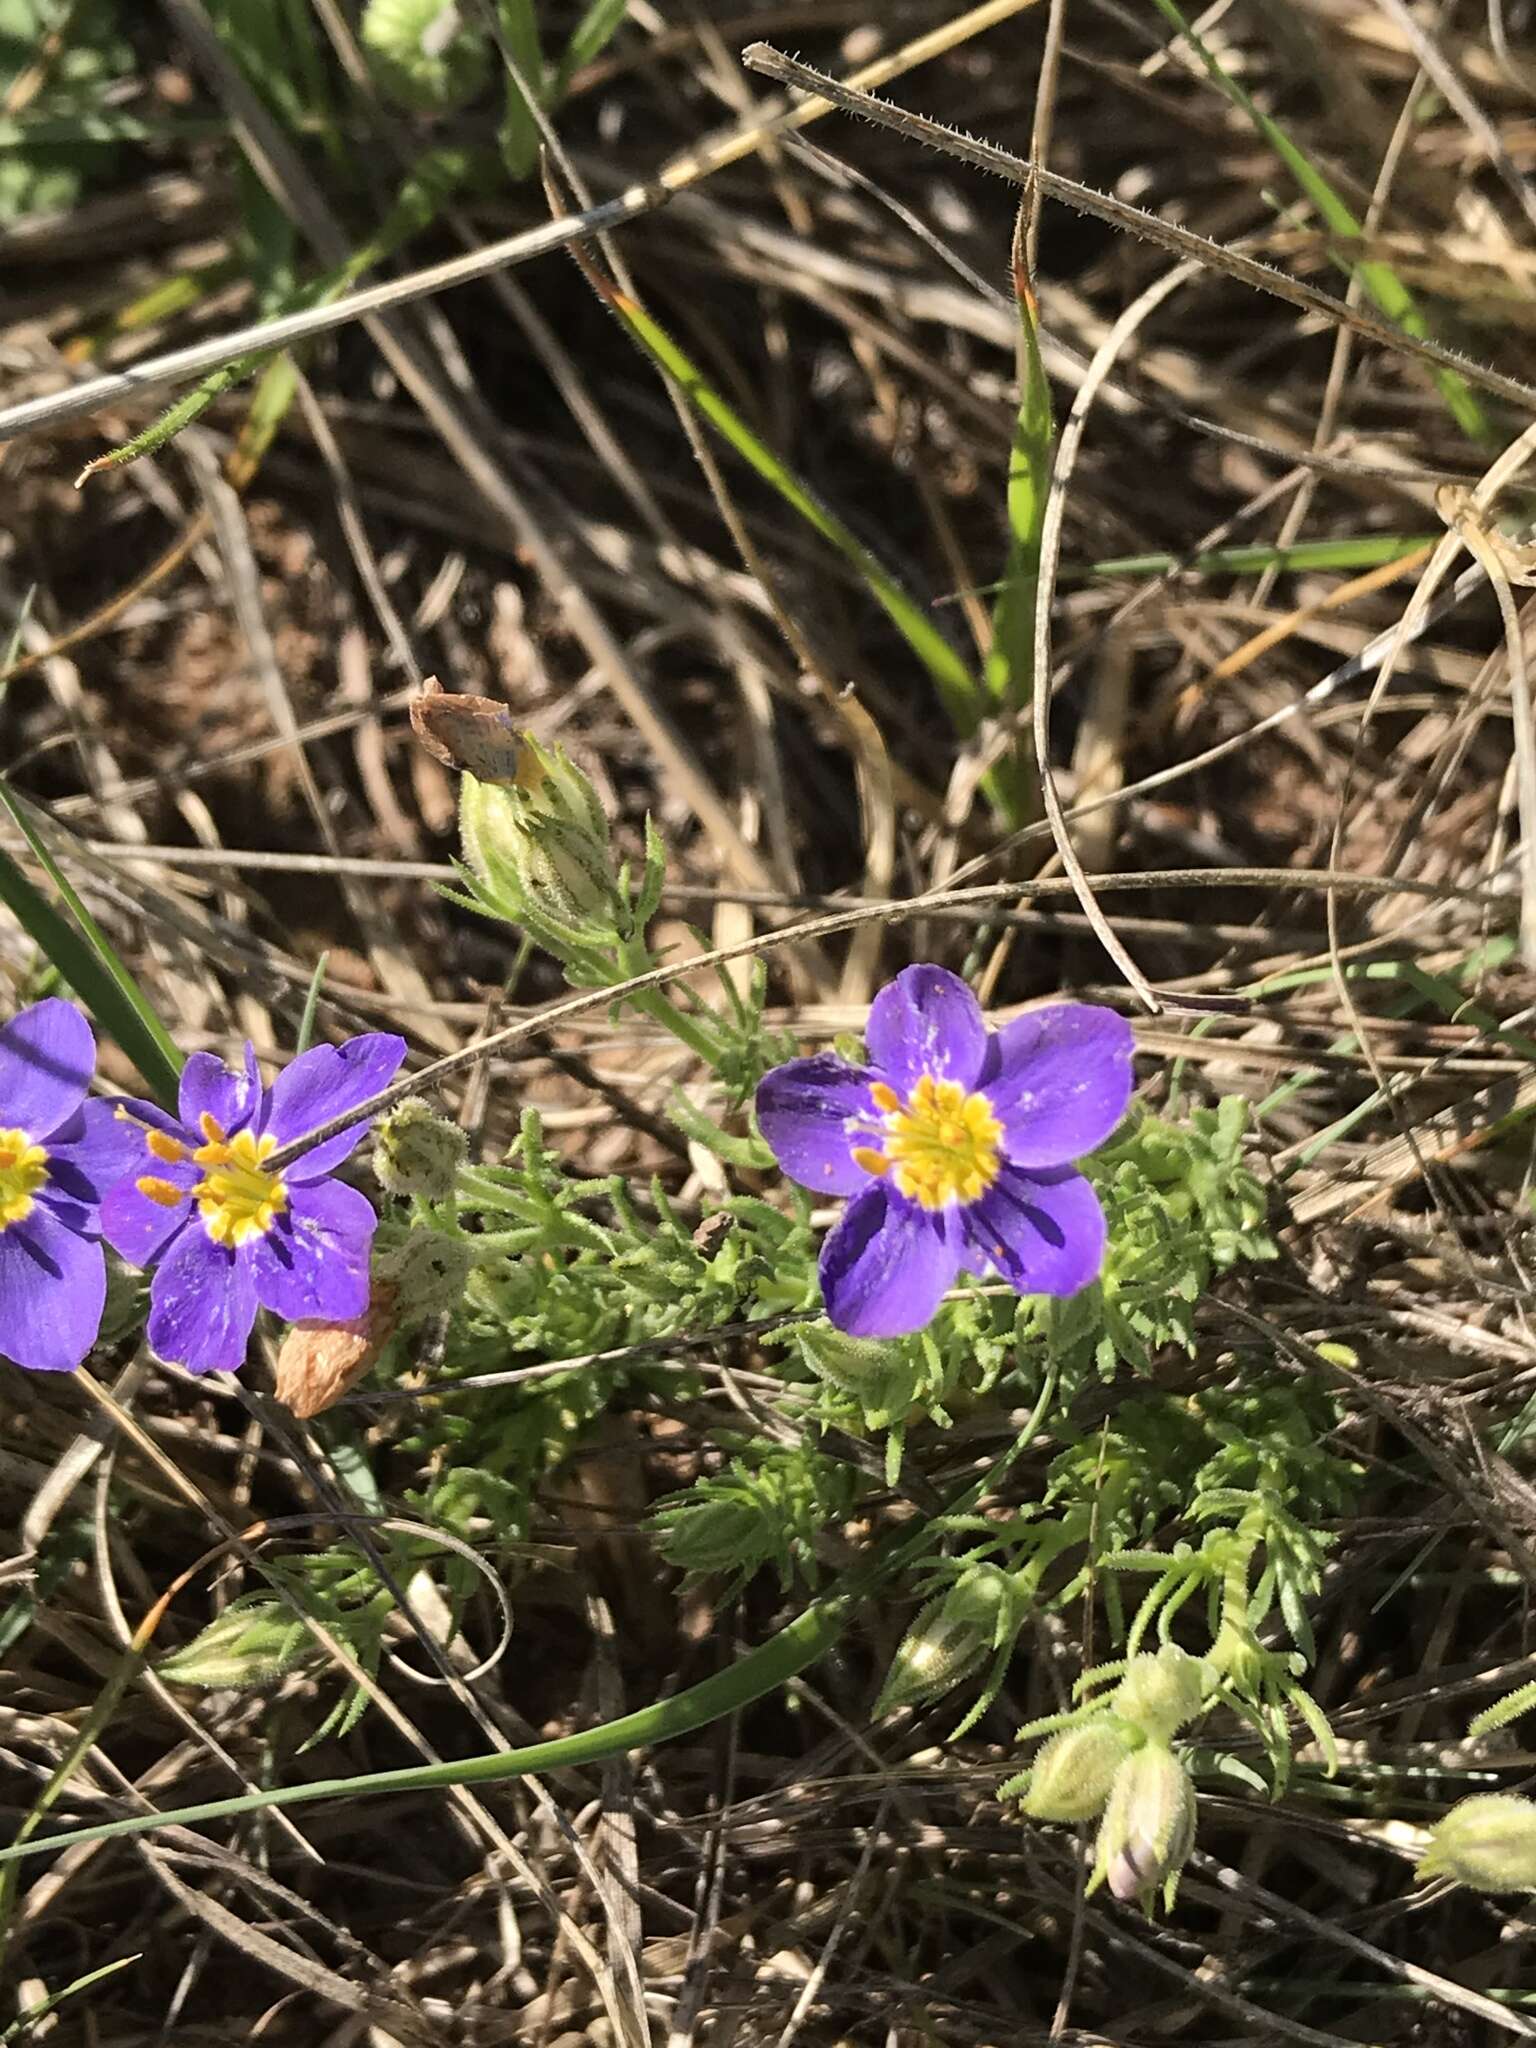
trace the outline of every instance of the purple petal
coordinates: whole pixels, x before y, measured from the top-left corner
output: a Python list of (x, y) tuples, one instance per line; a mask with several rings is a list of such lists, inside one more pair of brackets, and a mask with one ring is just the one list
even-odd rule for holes
[(306, 1319), (341, 1322), (363, 1314), (369, 1299), (369, 1254), (377, 1219), (371, 1205), (359, 1191), (335, 1182), (289, 1187), (289, 1204), (272, 1230), (246, 1247), (260, 1303), (287, 1321)]
[(240, 1369), (258, 1306), (248, 1254), (217, 1244), (199, 1224), (184, 1231), (158, 1266), (151, 1288), (151, 1309), (146, 1333), (150, 1348), (161, 1358), (195, 1373)]
[(935, 965), (909, 966), (879, 992), (870, 1009), (866, 1038), (872, 1064), (904, 1095), (924, 1074), (955, 1080), (969, 1090), (981, 1069), (988, 1039), (980, 1005), (969, 987), (955, 975)]
[(211, 1052), (196, 1052), (189, 1057), (180, 1077), (179, 1108), (182, 1124), (201, 1139), (201, 1118), (207, 1114), (228, 1137), (251, 1122), (260, 1106), (262, 1087), (253, 1045), (246, 1043), (242, 1068), (231, 1068)]
[(0, 1353), (18, 1366), (38, 1371), (70, 1371), (79, 1365), (97, 1337), (105, 1300), (105, 1263), (100, 1245), (77, 1235), (43, 1205), (35, 1204), (28, 1217), (0, 1232)]
[[(367, 1100), (392, 1081), (407, 1053), (406, 1040), (396, 1035), (379, 1033), (361, 1036), (340, 1047), (317, 1046), (296, 1059), (278, 1078), (272, 1090), (270, 1111), (265, 1128), (281, 1148)], [(287, 1178), (310, 1182), (333, 1170), (357, 1147), (368, 1127), (365, 1121), (344, 1131), (295, 1161)]]
[(992, 1038), (979, 1084), (1004, 1128), (1002, 1151), (1016, 1166), (1033, 1168), (1063, 1165), (1089, 1154), (1109, 1136), (1126, 1112), (1133, 1084), (1133, 1035), (1129, 1023), (1112, 1010), (1096, 1005), (1058, 1004), (1034, 1011), (1007, 1024)]
[(95, 1042), (88, 1022), (76, 1005), (59, 998), (48, 998), (15, 1015), (0, 1031), (0, 1125), (22, 1130), (39, 1143), (73, 1115), (82, 1102), (95, 1065)]
[(151, 1266), (166, 1253), (174, 1236), (184, 1227), (191, 1213), (190, 1189), (201, 1179), (201, 1169), (189, 1163), (169, 1164), (147, 1159), (142, 1177), (154, 1177), (186, 1190), (186, 1198), (173, 1207), (159, 1203), (142, 1193), (133, 1177), (120, 1181), (104, 1196), (97, 1225), (107, 1240), (124, 1259), (141, 1268)]
[(114, 1103), (100, 1099), (88, 1101), (47, 1140), (50, 1199), (55, 1189), (70, 1202), (94, 1209), (120, 1180), (143, 1168), (146, 1151), (143, 1129), (118, 1114)]
[(759, 1125), (781, 1168), (804, 1187), (832, 1196), (858, 1193), (870, 1177), (854, 1160), (850, 1149), (862, 1140), (845, 1128), (849, 1119), (877, 1117), (868, 1089), (876, 1076), (829, 1053), (791, 1061), (770, 1071), (760, 1082), (755, 1101)]
[(1073, 1295), (1096, 1278), (1102, 1264), (1106, 1239), (1105, 1219), (1096, 1192), (1084, 1176), (1068, 1167), (1030, 1173), (1006, 1165), (992, 1187), (964, 1215), (964, 1265), (979, 1276), (993, 1270), (1022, 1294), (1064, 1296)]
[(827, 1313), (834, 1326), (848, 1334), (868, 1338), (896, 1337), (921, 1329), (931, 1320), (943, 1295), (956, 1278), (960, 1264), (960, 1238), (952, 1214), (926, 1211), (904, 1199), (883, 1183), (876, 1181), (855, 1197), (825, 1241), (820, 1255), (820, 1276)]

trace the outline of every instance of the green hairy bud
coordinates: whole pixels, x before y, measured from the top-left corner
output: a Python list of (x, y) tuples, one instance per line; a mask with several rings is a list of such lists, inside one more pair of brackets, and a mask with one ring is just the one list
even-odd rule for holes
[(1536, 1802), (1510, 1793), (1473, 1796), (1454, 1807), (1431, 1832), (1430, 1844), (1416, 1870), (1418, 1878), (1445, 1877), (1474, 1889), (1495, 1893), (1536, 1891)]
[(172, 1683), (208, 1689), (237, 1689), (263, 1686), (290, 1671), (314, 1651), (308, 1632), (287, 1608), (263, 1594), (236, 1601), (187, 1645), (159, 1661), (158, 1676)]
[(1119, 1770), (1135, 1748), (1135, 1732), (1116, 1716), (1110, 1715), (1059, 1731), (1043, 1745), (1034, 1763), (1021, 1810), (1031, 1818), (1045, 1821), (1080, 1822), (1098, 1818), (1108, 1801)]
[(458, 1171), (467, 1156), (467, 1136), (456, 1124), (436, 1113), (421, 1098), (409, 1097), (380, 1119), (374, 1136), (373, 1167), (381, 1186), (392, 1196), (441, 1201), (453, 1193)]
[(411, 1230), (401, 1244), (379, 1261), (380, 1276), (394, 1287), (399, 1304), (401, 1323), (409, 1323), (454, 1308), (462, 1298), (472, 1259), (472, 1245), (468, 1240), (424, 1227)]
[(1090, 1891), (1105, 1883), (1117, 1900), (1149, 1902), (1159, 1885), (1163, 1888), (1165, 1906), (1171, 1906), (1180, 1872), (1194, 1844), (1197, 1800), (1186, 1770), (1170, 1749), (1160, 1743), (1149, 1743), (1126, 1758), (1116, 1773), (1099, 1831)]
[(1012, 1600), (1007, 1575), (993, 1565), (982, 1565), (966, 1573), (947, 1591), (935, 1597), (922, 1608), (897, 1649), (874, 1712), (878, 1715), (936, 1700), (976, 1670), (994, 1653)]
[(611, 858), (608, 822), (591, 783), (558, 747), (546, 750), (529, 738), (516, 783), (486, 783), (466, 772), (460, 791), (460, 827), (465, 862), (482, 890), (486, 907), (524, 926), (536, 941), (559, 954), (609, 949), (631, 937), (635, 920)]
[(484, 30), (473, 18), (474, 9), (462, 0), (368, 0), (359, 33), (381, 89), (399, 104), (419, 112), (448, 112), (473, 98), (484, 88), (490, 75), (489, 52)]
[(1165, 1743), (1202, 1709), (1205, 1687), (1201, 1663), (1176, 1646), (1167, 1643), (1158, 1651), (1133, 1657), (1110, 1702), (1114, 1712), (1140, 1730), (1150, 1742)]

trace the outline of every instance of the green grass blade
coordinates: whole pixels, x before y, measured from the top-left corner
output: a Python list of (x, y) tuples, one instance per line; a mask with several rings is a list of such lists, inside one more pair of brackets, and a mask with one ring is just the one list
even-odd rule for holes
[[(1188, 557), (1166, 552), (1103, 559), (1061, 568), (1062, 581), (1154, 578), (1173, 575), (1190, 576), (1250, 575), (1269, 570), (1290, 572), (1366, 570), (1400, 560), (1405, 562), (1443, 538), (1443, 534), (1385, 534), (1338, 540), (1302, 542), (1285, 545), (1258, 543), (1206, 550)], [(1001, 582), (973, 587), (975, 595), (995, 596), (1004, 588)], [(950, 605), (958, 600), (952, 593), (938, 602)]]
[(573, 76), (582, 68), (596, 59), (622, 24), (627, 12), (628, 0), (590, 0), (590, 4), (573, 30), (557, 71), (552, 97), (556, 103), (563, 98)]
[(294, 1058), (299, 1057), (308, 1049), (312, 1039), (318, 1002), (328, 968), (329, 952), (325, 951), (319, 956), (309, 984), (294, 1046)]
[[(1016, 217), (1012, 266), (1018, 321), (1016, 356), (1020, 401), (1011, 445), (1006, 497), (1009, 543), (1003, 576), (992, 616), (993, 638), (983, 666), (983, 682), (998, 709), (1018, 713), (1030, 703), (1034, 689), (1034, 631), (1043, 527), (1052, 471), (1054, 424), (1050, 389), (1040, 350), (1037, 300), (1026, 262), (1024, 204)], [(1038, 811), (1035, 769), (1022, 736), (1015, 752), (999, 769), (1011, 821), (1025, 823)]]
[(976, 677), (920, 606), (851, 531), (748, 426), (665, 331), (632, 298), (609, 285), (601, 284), (604, 295), (642, 348), (729, 446), (816, 532), (841, 554), (894, 624), (932, 680), (958, 733), (967, 738), (976, 731), (987, 708)]
[[(1329, 229), (1338, 236), (1357, 240), (1363, 233), (1362, 225), (1316, 164), (1230, 75), (1181, 12), (1175, 0), (1153, 0), (1167, 21), (1190, 43), (1214, 83), (1239, 107), (1290, 171)], [(1387, 263), (1367, 258), (1350, 259), (1342, 254), (1336, 259), (1346, 274), (1356, 275), (1381, 312), (1412, 336), (1430, 339), (1430, 329), (1411, 292)], [(1488, 442), (1494, 432), (1475, 393), (1455, 371), (1437, 368), (1431, 373), (1449, 412), (1472, 441)]]
[(15, 2040), (26, 2038), (42, 2020), (71, 1998), (138, 1962), (143, 1957), (141, 1952), (115, 1959), (87, 1973), (26, 2009), (0, 2033), (0, 2044), (8, 2044)]
[[(432, 223), (444, 203), (469, 174), (470, 158), (461, 150), (444, 149), (425, 156), (406, 178), (389, 213), (374, 236), (332, 272), (309, 283), (272, 291), (263, 298), (264, 311), (274, 316), (329, 303)], [(260, 350), (212, 372), (194, 390), (172, 404), (136, 436), (92, 461), (81, 473), (81, 480), (106, 470), (119, 468), (161, 447), (198, 418), (220, 394), (268, 364), (268, 378), (253, 401), (253, 413), (266, 409), (258, 435), (265, 450), (291, 403), (296, 387), (295, 373), (282, 355)], [(268, 248), (268, 259), (276, 262), (277, 250)]]
[[(544, 105), (543, 57), (533, 0), (499, 0), (499, 16), (504, 45), (536, 104)], [(502, 157), (510, 176), (516, 181), (527, 177), (536, 163), (542, 138), (537, 120), (517, 79), (508, 69), (504, 112), (498, 138)]]
[(9, 854), (0, 848), (0, 897), (104, 1030), (108, 1031), (138, 1068), (156, 1099), (174, 1108), (183, 1058), (148, 1000), (42, 842), (23, 805), (0, 778), (0, 802), (13, 819), (76, 921), (72, 925), (36, 888)]
[[(816, 1602), (784, 1630), (730, 1668), (673, 1697), (573, 1735), (499, 1753), (337, 1779), (284, 1786), (159, 1814), (136, 1814), (117, 1821), (18, 1842), (0, 1850), (0, 1865), (77, 1843), (108, 1840), (165, 1826), (214, 1820), (319, 1800), (477, 1784), (598, 1761), (689, 1733), (739, 1709), (788, 1681), (830, 1649), (853, 1617), (858, 1596), (852, 1587)], [(857, 1593), (867, 1592), (875, 1582), (872, 1577)]]
[(1153, 577), (1177, 573), (1197, 575), (1255, 574), (1270, 570), (1288, 572), (1364, 570), (1411, 557), (1444, 536), (1387, 534), (1332, 541), (1299, 542), (1286, 546), (1259, 544), (1212, 549), (1185, 559), (1169, 553), (1102, 559), (1077, 569), (1076, 575), (1095, 579)]
[[(0, 1847), (0, 1867), (67, 1847), (319, 1800), (493, 1782), (531, 1773), (603, 1761), (631, 1749), (670, 1740), (707, 1725), (762, 1698), (811, 1665), (836, 1643), (869, 1597), (928, 1552), (933, 1542), (933, 1526), (924, 1518), (914, 1530), (893, 1531), (872, 1560), (808, 1606), (796, 1620), (731, 1667), (665, 1700), (578, 1733), (511, 1751), (306, 1784), (283, 1786), (163, 1813), (135, 1815)], [(944, 1510), (945, 1517), (970, 1512), (1032, 1443), (1056, 1396), (1056, 1376), (1049, 1371), (1032, 1413), (1010, 1447)], [(137, 1649), (128, 1656), (107, 1687), (120, 1686), (139, 1665)]]
[(1012, 442), (1006, 498), (1010, 542), (993, 618), (994, 639), (982, 673), (989, 692), (997, 703), (1015, 711), (1029, 704), (1033, 691), (1034, 616), (1043, 522), (1050, 482), (1054, 429), (1050, 390), (1040, 351), (1037, 300), (1026, 268), (1023, 235), (1024, 211), (1021, 206), (1014, 235), (1013, 275), (1018, 316), (1016, 355), (1020, 400)]

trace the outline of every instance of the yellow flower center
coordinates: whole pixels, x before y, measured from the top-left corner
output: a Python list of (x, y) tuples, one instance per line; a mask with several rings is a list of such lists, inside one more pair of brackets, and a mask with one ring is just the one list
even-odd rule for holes
[[(234, 1249), (270, 1232), (289, 1200), (281, 1176), (265, 1169), (263, 1162), (277, 1148), (274, 1136), (257, 1137), (247, 1129), (229, 1139), (211, 1115), (204, 1113), (198, 1124), (205, 1143), (189, 1154), (193, 1162), (204, 1169), (203, 1178), (190, 1190), (211, 1239)], [(135, 1182), (140, 1193), (163, 1206), (171, 1208), (186, 1198), (188, 1191), (170, 1180), (148, 1175)], [(189, 1149), (164, 1132), (151, 1131), (146, 1138), (151, 1155), (171, 1164), (187, 1158)]]
[(235, 1248), (269, 1232), (288, 1203), (282, 1176), (266, 1171), (261, 1163), (277, 1148), (274, 1136), (257, 1137), (245, 1129), (229, 1140), (206, 1112), (198, 1125), (206, 1142), (191, 1155), (195, 1163), (204, 1167), (204, 1178), (192, 1191), (209, 1234), (218, 1243)]
[(25, 1219), (33, 1209), (35, 1193), (48, 1181), (47, 1153), (43, 1147), (32, 1142), (25, 1132), (15, 1129), (0, 1129), (0, 1231)]
[(929, 1211), (977, 1200), (994, 1183), (1000, 1170), (1002, 1129), (985, 1094), (967, 1092), (959, 1083), (924, 1074), (912, 1090), (904, 1108), (897, 1093), (883, 1082), (873, 1084), (870, 1092), (881, 1115), (872, 1136), (879, 1136), (879, 1144), (855, 1146), (852, 1157), (864, 1170), (879, 1177), (889, 1173), (898, 1192)]

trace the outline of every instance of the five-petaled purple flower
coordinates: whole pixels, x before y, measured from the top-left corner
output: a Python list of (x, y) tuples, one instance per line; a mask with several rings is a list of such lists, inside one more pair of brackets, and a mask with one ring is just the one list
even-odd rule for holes
[(1071, 1164), (1106, 1139), (1125, 1113), (1132, 1086), (1132, 1034), (1128, 1023), (1109, 1008), (1075, 1003), (1042, 1007), (989, 1034), (976, 998), (960, 978), (935, 965), (908, 967), (874, 999), (867, 1025), (868, 1066), (855, 1066), (830, 1053), (791, 1061), (765, 1075), (756, 1094), (759, 1126), (785, 1172), (810, 1190), (853, 1198), (823, 1245), (819, 1264), (823, 1297), (831, 1323), (851, 1335), (883, 1339), (925, 1327), (962, 1269), (982, 1277), (994, 1271), (1022, 1294), (1072, 1295), (1095, 1278), (1103, 1260), (1106, 1223), (1093, 1187)]
[(159, 1357), (195, 1372), (239, 1368), (259, 1304), (285, 1320), (345, 1321), (364, 1313), (369, 1295), (369, 1255), (377, 1217), (364, 1195), (332, 1178), (368, 1129), (361, 1121), (274, 1170), (267, 1161), (335, 1117), (358, 1107), (393, 1078), (407, 1052), (403, 1038), (371, 1033), (339, 1047), (319, 1046), (299, 1056), (268, 1089), (261, 1081), (253, 1048), (247, 1043), (243, 1070), (231, 1069), (211, 1053), (193, 1054), (182, 1071), (177, 1120), (146, 1101), (125, 1102), (118, 1113), (137, 1121), (135, 1169), (110, 1192), (101, 1209), (102, 1233), (123, 1256), (139, 1266), (155, 1266), (147, 1338)]
[(133, 1164), (135, 1145), (107, 1101), (86, 1099), (96, 1055), (92, 1032), (80, 1010), (65, 1000), (51, 997), (20, 1012), (0, 1030), (0, 1355), (31, 1370), (68, 1371), (78, 1367), (97, 1336), (105, 1303), (105, 1268), (99, 1211), (104, 1195)]

